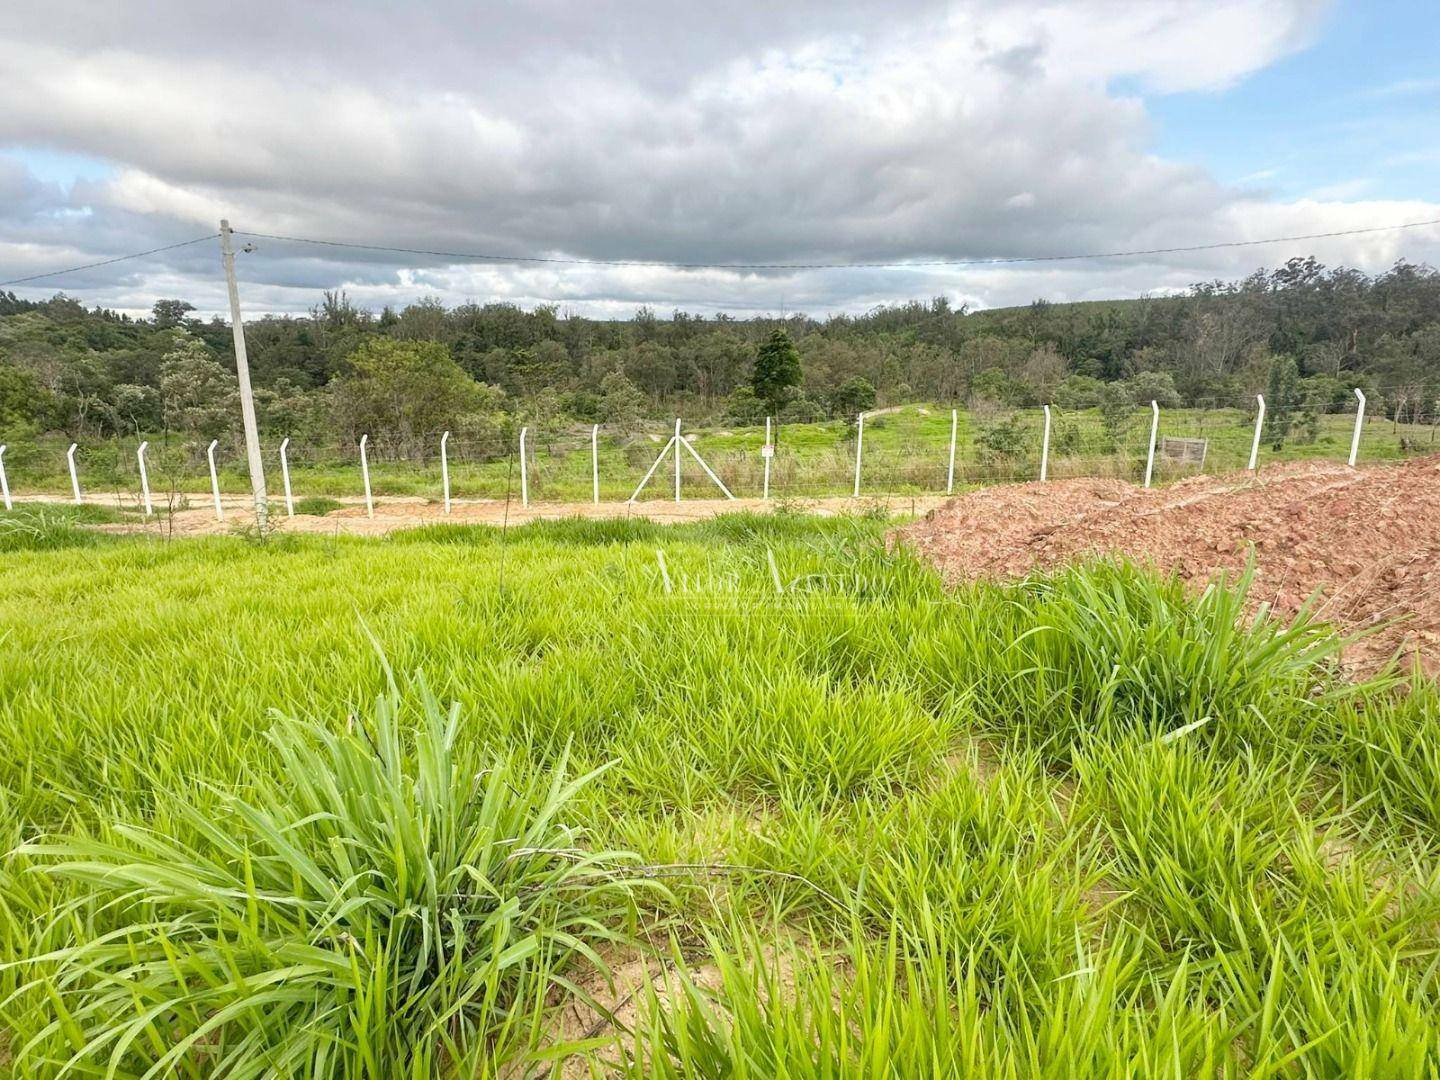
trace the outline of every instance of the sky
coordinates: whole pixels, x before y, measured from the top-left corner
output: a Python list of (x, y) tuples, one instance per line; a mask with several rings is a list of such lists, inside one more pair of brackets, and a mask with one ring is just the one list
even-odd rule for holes
[[(787, 4), (685, 0), (435, 0), (429, 3), (149, 0), (143, 20), (112, 0), (9, 0), (0, 51), (6, 102), (0, 113), (0, 282), (214, 234), (222, 216), (243, 232), (452, 252), (681, 263), (901, 263), (1029, 258), (1227, 243), (1440, 219), (1440, 81), (1433, 0), (788, 0)], [(434, 295), (447, 303), (504, 301), (601, 317), (627, 317), (639, 308), (739, 315), (802, 311), (817, 316), (942, 295), (973, 307), (1162, 294), (1307, 255), (1380, 273), (1399, 259), (1440, 264), (1440, 225), (1335, 238), (1172, 254), (982, 265), (762, 270), (479, 261), (259, 240), (237, 262), (246, 314), (305, 312), (329, 289), (376, 309)], [(85, 303), (143, 314), (160, 298), (185, 298), (207, 315), (226, 306), (217, 240), (10, 287), (25, 298), (64, 292)]]

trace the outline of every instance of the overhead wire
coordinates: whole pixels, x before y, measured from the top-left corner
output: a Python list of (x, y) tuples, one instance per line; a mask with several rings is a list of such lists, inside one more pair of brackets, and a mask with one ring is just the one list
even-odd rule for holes
[(893, 269), (915, 267), (998, 265), (1121, 258), (1197, 252), (1359, 235), (1440, 225), (1440, 218), (1421, 221), (1248, 240), (1225, 241), (1204, 244), (1057, 255), (835, 262), (719, 262), (619, 259), (505, 254), (482, 252), (467, 252), (376, 244), (237, 230), (234, 234), (252, 238), (318, 246), (487, 262), (660, 268), (664, 269), (781, 270)]
[[(381, 252), (434, 258), (495, 263), (703, 270), (760, 271), (890, 269), (1010, 265), (1126, 258), (1193, 253), (1381, 233), (1440, 225), (1439, 219), (1272, 237), (1164, 247), (1047, 255), (835, 262), (720, 262), (590, 258), (574, 256), (527, 255), (436, 249), (318, 238), (234, 229), (235, 236), (338, 249)], [(0, 281), (0, 288), (91, 270), (143, 258), (217, 239), (219, 232), (101, 260)]]
[(216, 232), (207, 235), (142, 251), (52, 271), (20, 277), (0, 282), (0, 287), (14, 285), (88, 270), (146, 257), (216, 239), (221, 235)]

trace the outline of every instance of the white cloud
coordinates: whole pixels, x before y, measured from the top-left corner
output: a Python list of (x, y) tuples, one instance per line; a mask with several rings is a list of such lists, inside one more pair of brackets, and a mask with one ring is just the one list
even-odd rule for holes
[[(1330, 230), (1338, 220), (1379, 224), (1411, 216), (1401, 205), (1327, 198), (1279, 205), (1223, 185), (1202, 170), (1152, 156), (1143, 100), (1111, 89), (1118, 79), (1165, 91), (1221, 88), (1305, 44), (1328, 4), (1313, 0), (945, 3), (920, 0), (888, 5), (800, 0), (782, 7), (646, 1), (495, 6), (443, 2), (399, 13), (385, 4), (295, 6), (257, 0), (223, 38), (212, 34), (218, 4), (158, 0), (143, 27), (86, 4), (23, 2), (0, 49), (10, 107), (0, 113), (0, 141), (104, 158), (117, 166), (113, 177), (76, 182), (73, 191), (12, 177), (25, 196), (0, 214), (0, 278), (205, 233), (224, 215), (241, 229), (439, 249), (693, 261), (834, 261), (1023, 255), (1177, 246), (1248, 236), (1280, 217), (1287, 233)], [(857, 310), (882, 300), (938, 293), (991, 303), (1172, 288), (1296, 253), (1285, 249), (1038, 268), (750, 273), (632, 268), (468, 265), (266, 243), (244, 263), (249, 308), (306, 309), (320, 289), (343, 285), (360, 300), (402, 302), (423, 290), (456, 299), (554, 300), (588, 311), (628, 310), (642, 302), (698, 310)], [(162, 288), (218, 310), (213, 251), (181, 249), (158, 269), (133, 264), (59, 283), (99, 302), (145, 309)], [(1338, 257), (1357, 262), (1401, 241), (1334, 244)], [(53, 211), (80, 205), (92, 211), (82, 234)]]

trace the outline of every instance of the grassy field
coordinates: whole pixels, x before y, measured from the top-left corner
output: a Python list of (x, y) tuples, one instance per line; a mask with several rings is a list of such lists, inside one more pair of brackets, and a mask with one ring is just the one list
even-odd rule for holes
[[(865, 425), (862, 492), (900, 494), (942, 493), (947, 487), (950, 409), (918, 403), (870, 418)], [(961, 409), (957, 426), (956, 485), (1037, 478), (1044, 420), (1038, 408), (979, 416)], [(847, 495), (854, 489), (855, 437), (846, 422), (832, 421), (778, 427), (770, 490), (775, 498)], [(1097, 410), (1053, 414), (1050, 476), (1109, 475), (1138, 479), (1143, 475), (1150, 428), (1150, 411), (1138, 409), (1118, 438), (1106, 434)], [(528, 493), (537, 501), (588, 501), (593, 493), (589, 428), (531, 436)], [(519, 493), (518, 439), (453, 440), (448, 445), (453, 496), (498, 498)], [(1240, 410), (1163, 410), (1159, 436), (1208, 439), (1206, 469), (1216, 473), (1247, 466), (1255, 417)], [(686, 428), (688, 436), (735, 495), (759, 495), (763, 485), (763, 428)], [(359, 496), (363, 491), (355, 446), (316, 446), (294, 441), (288, 452), (295, 497)], [(602, 432), (600, 440), (600, 493), (606, 502), (628, 499), (670, 436), (664, 424), (627, 437)], [(83, 490), (140, 497), (135, 438), (84, 443), (76, 453)], [(371, 441), (370, 472), (375, 496), (419, 496), (438, 501), (442, 493), (437, 436), (429, 460), (396, 460), (378, 436)], [(163, 504), (166, 493), (207, 492), (209, 479), (203, 444), (150, 438), (149, 470), (154, 497)], [(53, 438), (36, 445), (13, 445), (5, 457), (14, 491), (70, 492), (64, 442)], [(1314, 458), (1347, 459), (1353, 427), (1353, 411), (1323, 414), (1313, 435), (1294, 431), (1279, 452), (1264, 444), (1260, 462)], [(1365, 460), (1387, 459), (1437, 449), (1433, 427), (1368, 420), (1360, 451)], [(239, 494), (249, 490), (242, 445), (231, 439), (216, 449), (221, 490)], [(698, 464), (687, 456), (682, 468), (684, 491), (690, 498), (719, 495)], [(267, 440), (265, 460), (272, 492), (281, 491), (277, 440)], [(653, 495), (673, 491), (673, 463), (669, 458), (651, 481)], [(1160, 482), (1194, 472), (1161, 456), (1156, 465)]]
[[(878, 523), (781, 514), (661, 528), (641, 521), (418, 529), (382, 540), (225, 537), (169, 542), (85, 533), (49, 510), (0, 520), (6, 588), (0, 594), (0, 823), (0, 1057), (16, 1075), (344, 1077), (590, 1075), (564, 1054), (594, 1055), (597, 1069), (661, 1076), (1431, 1076), (1440, 1068), (1440, 694), (1427, 682), (1346, 684), (1333, 675), (1334, 639), (1314, 627), (1239, 624), (1240, 597), (1222, 588), (1197, 599), (1133, 570), (1101, 566), (1009, 587), (978, 585), (947, 594), (929, 568), (884, 550)], [(658, 974), (628, 998), (605, 986), (636, 963)], [(594, 1023), (561, 1023), (578, 994)]]

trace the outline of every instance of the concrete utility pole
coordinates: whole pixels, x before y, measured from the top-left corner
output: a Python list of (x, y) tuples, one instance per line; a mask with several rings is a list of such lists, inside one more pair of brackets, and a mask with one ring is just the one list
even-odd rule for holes
[(228, 290), (246, 449), (254, 501), (257, 527), (263, 533), (267, 524), (267, 497), (254, 403), (235, 271), (235, 255), (232, 245), (232, 231), (227, 219), (220, 222), (220, 235), (222, 255)]

